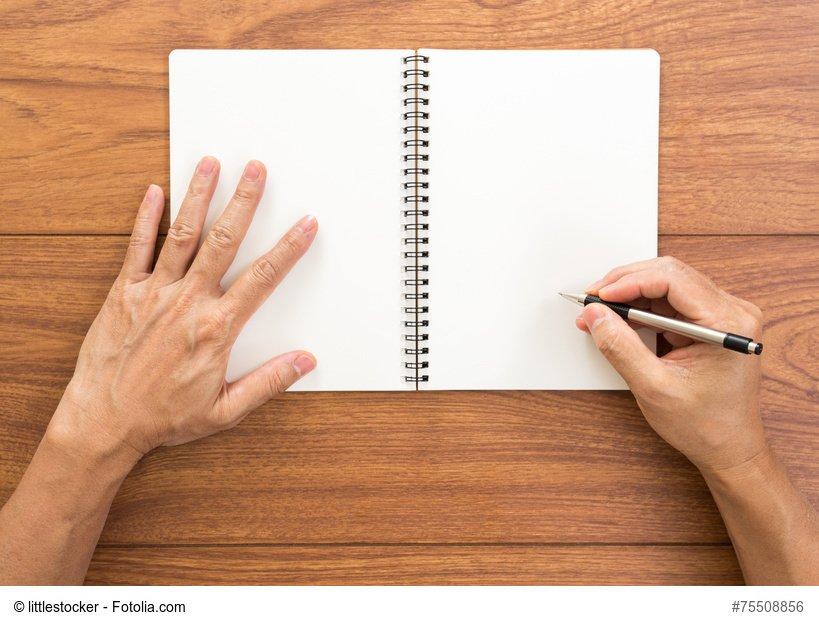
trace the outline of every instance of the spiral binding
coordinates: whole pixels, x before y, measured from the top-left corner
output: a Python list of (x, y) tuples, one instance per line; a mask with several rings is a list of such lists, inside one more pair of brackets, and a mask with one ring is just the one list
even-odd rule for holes
[(403, 309), (405, 315), (404, 326), (407, 331), (403, 336), (405, 344), (404, 354), (410, 356), (403, 366), (412, 373), (404, 377), (418, 389), (419, 383), (429, 381), (429, 376), (421, 372), (429, 367), (429, 360), (421, 357), (429, 355), (429, 349), (425, 344), (430, 336), (421, 330), (429, 326), (428, 292), (422, 289), (428, 285), (429, 223), (425, 219), (430, 215), (426, 206), (429, 202), (428, 162), (429, 132), (429, 84), (424, 80), (429, 77), (429, 56), (414, 54), (403, 58), (404, 69), (402, 75), (404, 79), (403, 90), (404, 122), (403, 187), (404, 219), (403, 230), (404, 284), (406, 288), (412, 288), (404, 293), (405, 300), (409, 302)]

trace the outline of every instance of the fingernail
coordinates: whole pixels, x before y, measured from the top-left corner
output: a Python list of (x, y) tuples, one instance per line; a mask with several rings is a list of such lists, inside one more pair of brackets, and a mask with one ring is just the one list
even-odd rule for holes
[(261, 174), (261, 169), (258, 162), (254, 161), (250, 161), (246, 166), (243, 173), (243, 178), (249, 181), (254, 181), (258, 180)]
[(144, 202), (149, 202), (154, 200), (156, 196), (158, 186), (154, 184), (150, 184), (147, 189), (144, 198)]
[(593, 293), (597, 290), (598, 290), (601, 283), (601, 280), (597, 280), (585, 288), (584, 292), (588, 294)]
[(317, 229), (317, 221), (314, 215), (307, 215), (300, 220), (298, 224), (298, 228), (305, 234), (309, 234), (313, 232)]
[(594, 303), (585, 307), (582, 314), (582, 317), (587, 326), (590, 330), (609, 316), (609, 309), (602, 305)]
[(206, 156), (201, 159), (198, 165), (197, 169), (197, 173), (201, 175), (206, 176), (210, 175), (214, 170), (216, 166), (216, 160), (210, 156)]
[(293, 362), (293, 367), (301, 377), (313, 370), (316, 364), (314, 358), (308, 354), (299, 354)]

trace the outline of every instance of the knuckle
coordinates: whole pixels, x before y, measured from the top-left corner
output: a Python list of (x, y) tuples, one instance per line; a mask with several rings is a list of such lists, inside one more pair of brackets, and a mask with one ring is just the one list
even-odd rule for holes
[(764, 314), (761, 308), (755, 304), (747, 301), (745, 301), (746, 307), (753, 318), (757, 323), (761, 324), (764, 319)]
[(620, 265), (611, 269), (604, 277), (604, 279), (608, 279), (621, 276), (627, 271), (628, 265)]
[(252, 267), (251, 271), (253, 279), (258, 283), (265, 285), (271, 285), (276, 283), (282, 272), (283, 266), (280, 260), (274, 256), (265, 256), (256, 261)]
[(604, 356), (612, 355), (616, 350), (619, 340), (620, 333), (617, 327), (613, 325), (607, 320), (603, 320), (598, 323), (595, 336), (595, 340), (599, 350)]
[(286, 391), (289, 386), (289, 379), (284, 372), (282, 368), (275, 368), (270, 374), (268, 378), (268, 383), (271, 396), (274, 396)]
[(760, 334), (762, 330), (762, 314), (759, 310), (759, 316), (749, 311), (748, 310), (743, 318), (742, 324), (748, 331), (750, 335), (755, 336)]
[(185, 201), (190, 202), (196, 202), (208, 199), (211, 182), (207, 176), (197, 175), (190, 180), (186, 194)]
[(258, 194), (257, 190), (253, 187), (245, 185), (241, 185), (236, 188), (233, 197), (234, 202), (243, 206), (252, 204), (256, 201)]
[(193, 242), (197, 237), (197, 232), (193, 225), (189, 222), (185, 220), (181, 220), (177, 219), (169, 229), (167, 235), (167, 241), (174, 245), (184, 245), (186, 246)]
[(211, 246), (218, 249), (229, 249), (233, 248), (237, 241), (237, 234), (231, 226), (225, 223), (216, 223), (211, 229), (208, 234), (208, 241)]
[(224, 403), (218, 407), (212, 416), (216, 428), (222, 430), (230, 429), (242, 421), (245, 417), (247, 413), (241, 412), (236, 406), (236, 402), (232, 395), (229, 394), (225, 396)]
[(688, 266), (688, 271), (691, 276), (692, 281), (697, 282), (705, 290), (718, 295), (725, 294), (725, 291), (720, 288), (710, 277)]
[(193, 292), (183, 287), (175, 296), (172, 305), (174, 312), (179, 315), (185, 315), (189, 314), (194, 304), (194, 300), (195, 298)]
[(726, 294), (726, 307), (725, 318), (741, 332), (752, 336), (761, 333), (764, 318), (762, 310), (754, 304), (739, 298)]
[(145, 233), (140, 230), (135, 230), (131, 235), (129, 241), (129, 245), (128, 245), (130, 249), (140, 249), (150, 244), (151, 240)]
[(231, 324), (231, 318), (225, 310), (221, 309), (217, 309), (206, 316), (200, 321), (198, 329), (198, 337), (200, 341), (220, 342), (225, 340), (230, 336)]
[(302, 238), (298, 235), (294, 234), (291, 232), (286, 235), (282, 240), (282, 246), (286, 254), (291, 257), (297, 255), (300, 251), (302, 247)]
[(134, 231), (142, 231), (151, 227), (153, 223), (153, 221), (150, 216), (150, 212), (140, 208), (136, 215), (134, 227)]
[(660, 265), (665, 269), (671, 271), (676, 271), (681, 270), (686, 266), (678, 258), (668, 255), (659, 258)]

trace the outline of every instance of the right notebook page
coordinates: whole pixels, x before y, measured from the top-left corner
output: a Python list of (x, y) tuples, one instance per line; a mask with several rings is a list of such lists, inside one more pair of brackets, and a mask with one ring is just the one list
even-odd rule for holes
[[(429, 381), (425, 389), (622, 389), (626, 384), (596, 351), (591, 339), (573, 326), (581, 309), (558, 296), (558, 291), (580, 291), (614, 266), (657, 255), (658, 124), (660, 59), (653, 50), (575, 51), (470, 51), (424, 50), (429, 57), (429, 251)], [(645, 334), (646, 343), (653, 347), (653, 334)]]

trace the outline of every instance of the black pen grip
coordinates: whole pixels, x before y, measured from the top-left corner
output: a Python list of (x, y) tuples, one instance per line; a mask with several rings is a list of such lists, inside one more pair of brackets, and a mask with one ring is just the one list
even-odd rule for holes
[(584, 302), (584, 306), (593, 303), (599, 303), (604, 305), (616, 312), (619, 316), (625, 320), (628, 320), (628, 313), (632, 307), (626, 304), (605, 301), (594, 295), (586, 295)]

